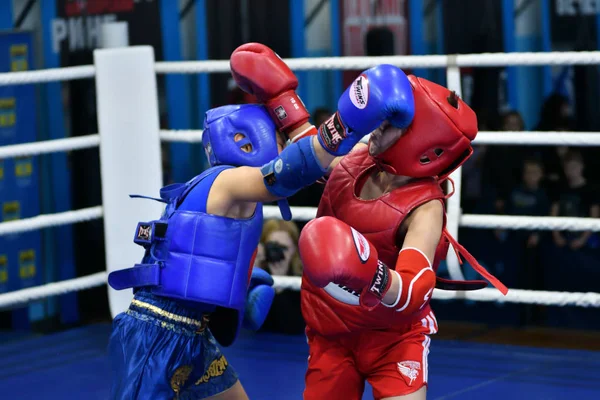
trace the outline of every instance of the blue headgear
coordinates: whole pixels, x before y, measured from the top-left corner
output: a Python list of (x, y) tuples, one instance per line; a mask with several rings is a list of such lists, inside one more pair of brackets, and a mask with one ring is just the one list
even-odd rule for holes
[[(266, 108), (260, 105), (251, 104), (243, 105), (228, 105), (212, 109), (206, 112), (202, 140), (209, 162), (211, 166), (224, 165), (260, 167), (274, 159), (278, 154), (276, 134), (276, 128)], [(253, 149), (249, 152), (245, 152), (241, 147), (250, 143)], [(236, 142), (234, 138), (237, 133), (243, 134), (244, 138)]]
[[(277, 139), (277, 133), (275, 125), (265, 107), (257, 104), (245, 104), (243, 105), (227, 105), (208, 110), (205, 116), (202, 141), (209, 163), (212, 167), (220, 165), (261, 167), (278, 156)], [(286, 221), (291, 219), (291, 212), (287, 200), (283, 199), (278, 202), (282, 217)], [(251, 144), (252, 150), (248, 153), (241, 148), (247, 144)], [(244, 138), (236, 142), (234, 138), (237, 133), (243, 134)]]

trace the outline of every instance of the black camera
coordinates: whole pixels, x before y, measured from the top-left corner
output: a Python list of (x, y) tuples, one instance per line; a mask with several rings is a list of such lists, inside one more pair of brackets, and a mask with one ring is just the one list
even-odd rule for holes
[(265, 243), (264, 247), (265, 251), (265, 258), (268, 263), (275, 263), (281, 261), (285, 258), (284, 253), (288, 247), (277, 242), (270, 241), (270, 242)]

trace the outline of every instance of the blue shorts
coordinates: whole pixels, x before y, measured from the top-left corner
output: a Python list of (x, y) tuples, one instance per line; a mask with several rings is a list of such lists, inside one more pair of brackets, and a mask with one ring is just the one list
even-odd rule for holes
[(238, 381), (238, 376), (219, 349), (213, 336), (207, 328), (208, 316), (199, 311), (184, 307), (174, 301), (138, 291), (127, 311), (118, 315), (114, 320), (109, 349), (112, 371), (111, 399), (170, 399), (203, 399), (226, 391)]

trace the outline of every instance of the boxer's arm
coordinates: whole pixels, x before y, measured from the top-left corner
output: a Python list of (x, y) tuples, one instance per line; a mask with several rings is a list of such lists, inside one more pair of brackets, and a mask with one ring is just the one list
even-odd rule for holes
[(444, 216), (444, 210), (442, 202), (436, 199), (428, 202), (416, 208), (407, 219), (408, 228), (407, 233), (403, 242), (403, 249), (410, 247), (416, 248), (423, 252), (429, 260), (433, 260), (442, 233)]
[[(327, 174), (331, 173), (336, 166), (340, 163), (344, 156), (338, 156), (330, 163)], [(360, 142), (359, 141), (352, 149), (348, 154), (352, 153), (352, 152), (368, 146), (367, 144)]]
[[(211, 214), (224, 215), (235, 204), (243, 202), (271, 202), (287, 196), (277, 196), (272, 189), (267, 187), (268, 178), (265, 178), (265, 172), (262, 168), (254, 167), (240, 167), (222, 171), (212, 184), (207, 203), (207, 209)], [(295, 189), (300, 191), (301, 187), (302, 180), (307, 181), (305, 185), (311, 184), (323, 175), (335, 157), (325, 150), (320, 144), (316, 135), (312, 134), (302, 139), (303, 143), (296, 142), (291, 144), (280, 154), (281, 168), (296, 168), (289, 173), (300, 181), (290, 183), (299, 186)], [(297, 132), (304, 132), (317, 129), (308, 123), (306, 123), (296, 129), (292, 135)], [(290, 157), (286, 158), (285, 152), (289, 153)], [(312, 141), (311, 147), (307, 141)], [(295, 149), (291, 146), (301, 146)], [(305, 160), (299, 159), (306, 156)], [(274, 168), (278, 168), (276, 162)], [(316, 163), (319, 165), (308, 165)]]
[(422, 308), (430, 299), (435, 285), (435, 273), (432, 268), (432, 264), (438, 244), (442, 234), (444, 212), (442, 204), (439, 200), (432, 200), (414, 210), (405, 222), (408, 226), (407, 232), (396, 263), (395, 274), (392, 274), (392, 285), (383, 300), (384, 305), (395, 308), (399, 311), (409, 313), (415, 312)]
[[(292, 142), (295, 142), (304, 137), (312, 135), (318, 135), (318, 129), (308, 129), (304, 131), (297, 130), (289, 136)], [(339, 163), (345, 155), (340, 156), (336, 156), (330, 163), (327, 170), (326, 176), (328, 176)], [(363, 148), (368, 146), (360, 141), (348, 152), (348, 154), (358, 149)], [(332, 117), (336, 115), (334, 114)]]

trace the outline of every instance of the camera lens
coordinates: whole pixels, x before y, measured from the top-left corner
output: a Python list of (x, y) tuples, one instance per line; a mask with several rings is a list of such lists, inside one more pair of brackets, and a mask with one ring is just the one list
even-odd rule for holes
[(276, 242), (266, 242), (265, 245), (265, 257), (267, 262), (272, 262), (272, 263), (281, 261), (285, 258), (284, 253), (286, 249), (287, 251), (287, 246), (281, 244)]

